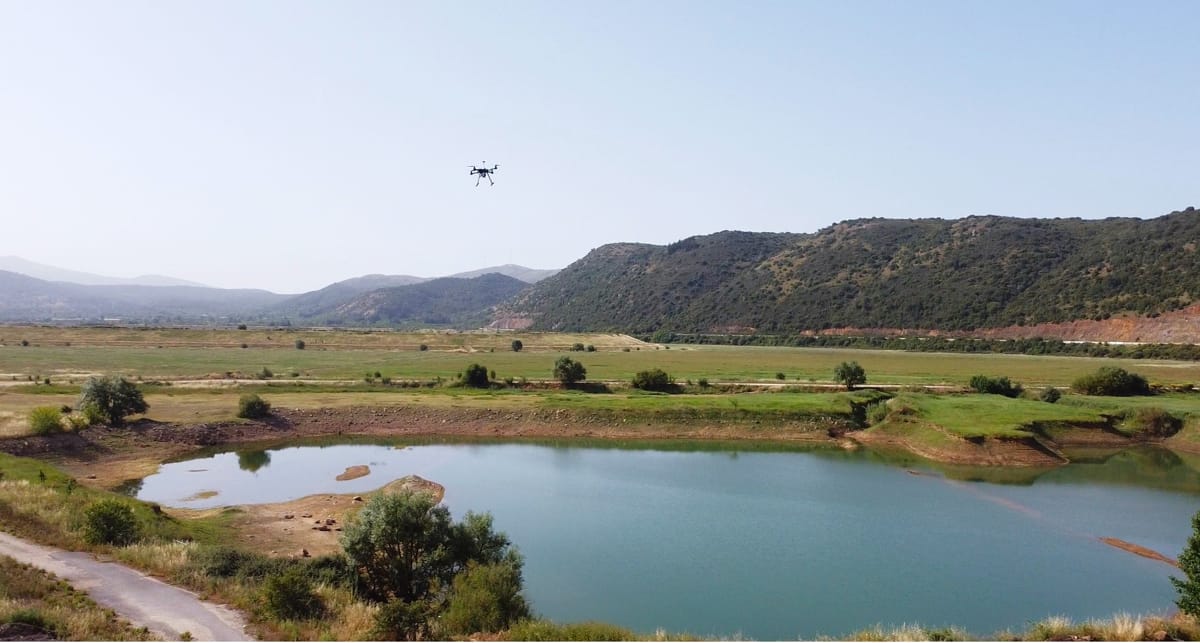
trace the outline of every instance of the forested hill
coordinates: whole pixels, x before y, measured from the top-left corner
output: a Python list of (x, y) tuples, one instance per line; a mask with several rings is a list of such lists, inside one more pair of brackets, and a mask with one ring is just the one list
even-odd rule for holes
[(682, 240), (667, 246), (612, 244), (596, 249), (558, 274), (535, 285), (506, 307), (505, 315), (532, 317), (535, 328), (571, 331), (589, 330), (786, 333), (831, 328), (896, 328), (959, 330), (1084, 319), (1102, 319), (1122, 312), (1151, 316), (1187, 306), (1200, 297), (1200, 213), (1190, 208), (1154, 219), (1030, 219), (978, 216), (955, 220), (930, 219), (894, 220), (876, 218), (846, 221), (812, 234), (724, 232)]

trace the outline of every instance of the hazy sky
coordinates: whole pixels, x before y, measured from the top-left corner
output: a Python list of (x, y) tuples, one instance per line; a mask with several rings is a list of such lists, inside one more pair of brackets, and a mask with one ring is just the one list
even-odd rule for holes
[[(840, 220), (869, 216), (955, 218), (972, 214), (1050, 217), (1156, 216), (1200, 202), (1200, 2), (962, 2), (650, 2), (492, 2), (106, 1), (0, 0), (0, 254), (113, 276), (160, 273), (214, 285), (300, 292), (365, 273), (439, 275), (508, 262), (539, 268), (563, 267), (601, 244), (618, 241), (662, 243), (724, 229), (811, 232)], [(469, 164), (500, 163), (495, 187), (475, 187)]]

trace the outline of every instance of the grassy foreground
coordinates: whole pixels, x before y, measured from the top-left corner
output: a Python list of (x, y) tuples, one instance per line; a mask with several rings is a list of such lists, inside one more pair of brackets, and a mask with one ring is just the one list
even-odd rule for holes
[(135, 628), (109, 610), (100, 608), (84, 593), (77, 591), (48, 573), (0, 555), (0, 621), (0, 628), (9, 622), (33, 626), (62, 640), (118, 640), (139, 641), (156, 639), (144, 628)]

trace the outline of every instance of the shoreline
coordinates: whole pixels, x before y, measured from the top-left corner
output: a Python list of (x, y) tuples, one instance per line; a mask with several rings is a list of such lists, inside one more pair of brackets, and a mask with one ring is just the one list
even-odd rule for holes
[(1078, 446), (1104, 446), (1117, 449), (1141, 445), (1157, 445), (1187, 452), (1189, 443), (1119, 437), (1110, 433), (1095, 436), (1083, 428), (1048, 437), (965, 439), (939, 430), (939, 440), (931, 441), (896, 424), (855, 430), (846, 418), (823, 416), (785, 420), (745, 418), (661, 419), (642, 415), (615, 417), (607, 414), (561, 409), (500, 410), (473, 408), (413, 406), (358, 406), (310, 409), (276, 409), (271, 417), (260, 421), (234, 420), (193, 424), (164, 423), (145, 418), (121, 427), (93, 427), (80, 432), (0, 439), (0, 450), (14, 455), (47, 459), (94, 485), (112, 489), (125, 481), (150, 475), (163, 462), (204, 448), (249, 446), (303, 439), (354, 437), (446, 439), (561, 439), (754, 442), (821, 446), (849, 450), (864, 448), (896, 449), (939, 464), (1008, 468), (1060, 466), (1069, 462), (1060, 449)]

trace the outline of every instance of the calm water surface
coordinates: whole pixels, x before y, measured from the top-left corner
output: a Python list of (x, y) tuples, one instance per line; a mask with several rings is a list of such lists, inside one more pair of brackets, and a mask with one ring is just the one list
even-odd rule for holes
[[(489, 512), (525, 555), (526, 592), (538, 613), (558, 621), (602, 620), (648, 633), (659, 627), (702, 635), (778, 639), (841, 635), (876, 624), (960, 625), (977, 634), (990, 634), (1059, 613), (1079, 620), (1121, 613), (1165, 612), (1173, 608), (1172, 567), (1104, 545), (1098, 537), (1116, 537), (1177, 557), (1190, 534), (1190, 518), (1200, 507), (1200, 474), (1166, 451), (1128, 451), (1045, 472), (1003, 472), (1016, 485), (954, 480), (916, 465), (896, 466), (869, 452), (787, 452), (631, 449), (491, 443), (396, 446), (350, 444), (222, 454), (168, 465), (143, 481), (137, 497), (171, 506), (200, 507), (281, 501), (315, 493), (368, 491), (412, 473), (445, 485), (445, 502), (457, 517), (468, 510)], [(347, 466), (369, 464), (371, 475), (342, 483), (334, 480)]]

